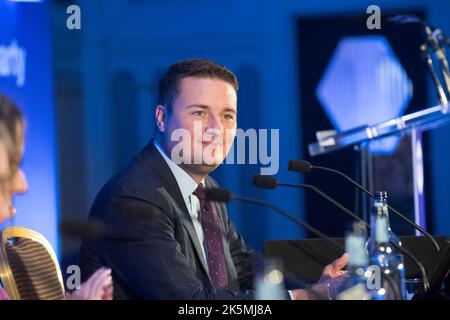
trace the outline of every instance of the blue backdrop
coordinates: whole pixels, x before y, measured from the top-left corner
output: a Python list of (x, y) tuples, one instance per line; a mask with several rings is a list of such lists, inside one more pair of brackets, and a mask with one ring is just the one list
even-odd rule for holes
[(22, 167), (27, 177), (29, 190), (25, 195), (17, 196), (15, 202), (17, 213), (13, 220), (8, 223), (33, 229), (43, 234), (50, 242), (57, 252), (59, 244), (57, 230), (58, 211), (57, 206), (57, 164), (55, 144), (55, 132), (50, 35), (49, 5), (47, 1), (33, 2), (24, 2), (0, 0), (0, 90), (16, 101), (26, 116), (26, 137), (24, 162)]

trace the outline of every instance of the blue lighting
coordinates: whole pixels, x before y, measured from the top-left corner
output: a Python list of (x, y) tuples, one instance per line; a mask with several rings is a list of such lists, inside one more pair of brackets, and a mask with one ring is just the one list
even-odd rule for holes
[(50, 9), (47, 0), (32, 4), (0, 0), (0, 90), (16, 101), (24, 113), (26, 120), (26, 135), (24, 163), (22, 167), (27, 177), (29, 188), (28, 193), (16, 197), (15, 204), (17, 215), (9, 224), (21, 226), (35, 230), (46, 237), (58, 254), (59, 248), (57, 228), (58, 214), (56, 135), (54, 114), (51, 57), (50, 32)]
[[(316, 95), (328, 117), (336, 130), (340, 132), (364, 125), (371, 125), (400, 116), (404, 113), (412, 96), (413, 87), (411, 82), (387, 40), (381, 36), (354, 36), (341, 39), (332, 57), (316, 90)], [(399, 136), (372, 142), (370, 148), (373, 153), (382, 154), (394, 153), (400, 140)]]
[(41, 2), (44, 0), (8, 0), (6, 1), (13, 2)]

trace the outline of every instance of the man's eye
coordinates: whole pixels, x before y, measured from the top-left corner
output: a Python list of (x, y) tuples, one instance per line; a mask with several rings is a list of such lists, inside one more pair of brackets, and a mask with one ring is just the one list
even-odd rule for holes
[(204, 112), (202, 111), (196, 111), (192, 113), (192, 114), (196, 116), (200, 116), (204, 115)]
[(224, 117), (226, 120), (233, 120), (234, 118), (234, 116), (230, 114), (225, 114)]

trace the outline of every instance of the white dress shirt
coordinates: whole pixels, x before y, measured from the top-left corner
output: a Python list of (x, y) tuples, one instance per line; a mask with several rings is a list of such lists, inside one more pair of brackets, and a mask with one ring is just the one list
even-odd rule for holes
[[(193, 193), (197, 188), (198, 185), (194, 179), (185, 171), (175, 163), (167, 156), (162, 148), (159, 144), (155, 138), (154, 144), (157, 149), (161, 154), (168, 165), (177, 182), (193, 223), (199, 241), (202, 248), (203, 256), (205, 262), (206, 262), (206, 255), (204, 245), (204, 234), (199, 217), (200, 209), (200, 201)], [(204, 185), (204, 178), (202, 182)], [(206, 267), (207, 267), (207, 263), (205, 263)]]

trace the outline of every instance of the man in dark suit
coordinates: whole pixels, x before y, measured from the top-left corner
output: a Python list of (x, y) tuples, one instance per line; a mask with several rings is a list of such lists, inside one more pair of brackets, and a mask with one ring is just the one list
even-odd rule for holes
[[(260, 270), (262, 260), (248, 248), (228, 217), (225, 205), (208, 201), (204, 194), (205, 188), (218, 186), (216, 182), (208, 176), (224, 159), (231, 147), (236, 133), (237, 97), (238, 84), (236, 78), (229, 70), (206, 59), (194, 59), (176, 63), (169, 68), (159, 84), (159, 104), (156, 108), (155, 115), (158, 133), (127, 167), (104, 186), (98, 195), (91, 209), (90, 216), (103, 222), (106, 227), (106, 235), (102, 239), (94, 240), (83, 239), (79, 261), (84, 279), (100, 266), (107, 266), (112, 269), (115, 289), (114, 295), (116, 299), (254, 299), (253, 280), (256, 270)], [(343, 274), (342, 268), (346, 262), (346, 255), (325, 269), (322, 281), (307, 290), (296, 289), (290, 292), (291, 298), (298, 299), (312, 298), (312, 291), (323, 293), (336, 276)]]

